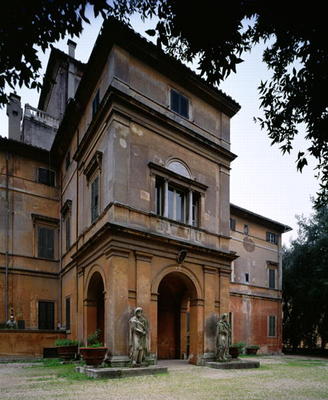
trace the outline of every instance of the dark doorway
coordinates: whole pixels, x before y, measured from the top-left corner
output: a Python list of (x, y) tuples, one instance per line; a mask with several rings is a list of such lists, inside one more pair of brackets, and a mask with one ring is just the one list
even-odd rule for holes
[(87, 336), (93, 333), (97, 330), (101, 331), (100, 332), (100, 338), (103, 343), (104, 337), (104, 286), (102, 277), (99, 272), (95, 272), (92, 276), (88, 286), (87, 299)]
[(190, 314), (190, 302), (195, 296), (195, 290), (192, 282), (187, 276), (179, 272), (172, 272), (164, 277), (161, 282), (158, 290), (159, 294), (158, 301), (158, 336), (157, 340), (158, 348), (158, 359), (179, 359), (188, 358), (190, 347), (190, 318), (193, 318)]

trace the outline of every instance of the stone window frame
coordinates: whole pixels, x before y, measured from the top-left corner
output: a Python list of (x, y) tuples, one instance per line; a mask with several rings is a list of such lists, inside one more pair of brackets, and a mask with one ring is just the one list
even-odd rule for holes
[[(59, 219), (38, 214), (31, 213), (33, 225), (33, 233), (34, 231), (33, 238), (33, 257), (38, 258), (45, 260), (56, 261), (59, 259)], [(54, 258), (43, 257), (39, 257), (39, 227), (42, 227), (54, 230)]]
[[(193, 120), (193, 105), (191, 97), (187, 95), (185, 91), (179, 88), (173, 86), (169, 86), (168, 88), (167, 95), (167, 105), (170, 111), (182, 118), (188, 121), (192, 122)], [(187, 117), (172, 109), (171, 96), (172, 91), (173, 91), (182, 96), (188, 100), (188, 117)]]
[[(278, 278), (279, 270), (279, 264), (276, 262), (271, 261), (267, 261), (267, 287), (272, 290), (278, 289), (279, 282)], [(271, 270), (275, 271), (274, 283), (274, 287), (270, 287), (270, 271), (273, 271)]]
[[(56, 186), (57, 180), (57, 175), (55, 170), (51, 168), (49, 168), (42, 166), (38, 166), (36, 169), (36, 182), (40, 184), (45, 185), (49, 187), (58, 187)], [(40, 169), (52, 172), (53, 174), (54, 180), (53, 185), (48, 183), (40, 182)]]
[[(178, 223), (182, 223), (196, 228), (201, 227), (202, 219), (202, 197), (204, 196), (208, 186), (194, 180), (178, 174), (175, 172), (167, 168), (149, 161), (148, 166), (151, 173), (155, 178), (155, 182), (152, 190), (154, 193), (153, 200), (154, 208), (154, 213), (162, 217)], [(169, 219), (168, 196), (169, 186), (182, 190), (186, 193), (186, 214), (188, 217), (185, 222), (170, 218)], [(157, 188), (156, 183), (159, 179), (163, 179), (163, 208), (161, 213), (157, 213), (157, 197), (156, 192)], [(196, 193), (198, 198), (198, 210), (197, 223), (193, 224), (193, 193)]]
[[(90, 196), (90, 202), (89, 206), (90, 214), (90, 221), (92, 225), (99, 217), (102, 206), (102, 199), (101, 195), (102, 191), (102, 164), (103, 154), (101, 151), (97, 150), (94, 154), (91, 159), (87, 165), (84, 169), (83, 172), (86, 177), (87, 183), (88, 188), (89, 186)], [(98, 177), (98, 196), (97, 215), (92, 219), (92, 185)]]

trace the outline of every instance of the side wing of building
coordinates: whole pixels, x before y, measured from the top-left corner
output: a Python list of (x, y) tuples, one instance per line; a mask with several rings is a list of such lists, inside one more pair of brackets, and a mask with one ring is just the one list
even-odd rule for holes
[(281, 352), (282, 346), (282, 262), (281, 235), (290, 229), (289, 227), (234, 205), (231, 205), (230, 231), (231, 235), (231, 247), (239, 256), (232, 264), (230, 291), (230, 308), (233, 331), (233, 342), (245, 342), (248, 345), (259, 345), (261, 353), (272, 353)]

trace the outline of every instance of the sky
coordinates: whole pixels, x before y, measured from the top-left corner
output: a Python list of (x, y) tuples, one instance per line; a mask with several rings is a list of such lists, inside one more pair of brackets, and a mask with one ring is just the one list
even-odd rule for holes
[[(283, 155), (277, 145), (271, 146), (270, 141), (265, 132), (254, 122), (253, 117), (261, 116), (257, 88), (261, 80), (265, 81), (271, 76), (265, 65), (261, 60), (264, 45), (258, 45), (249, 53), (243, 56), (244, 62), (238, 65), (237, 74), (232, 74), (221, 84), (220, 89), (229, 95), (241, 105), (241, 110), (231, 119), (231, 150), (238, 156), (232, 163), (230, 189), (230, 199), (232, 203), (289, 226), (294, 230), (283, 235), (283, 243), (288, 246), (291, 239), (297, 239), (297, 224), (296, 215), (303, 215), (308, 218), (312, 212), (311, 196), (314, 198), (319, 186), (313, 169), (315, 165), (314, 160), (308, 159), (309, 165), (304, 168), (302, 173), (297, 172), (295, 160), (299, 150), (305, 150), (309, 145), (302, 134), (294, 140), (294, 149), (290, 155)], [(102, 18), (92, 19), (91, 25), (86, 24), (81, 37), (72, 39), (77, 42), (76, 58), (83, 62), (87, 62), (101, 26)], [(37, 107), (39, 95), (37, 91), (24, 88), (17, 88), (17, 94), (21, 96), (22, 105), (28, 103), (33, 107)], [(143, 33), (155, 23), (145, 24), (136, 16), (131, 20), (133, 28), (149, 40), (152, 38)], [(0, 109), (0, 136), (7, 136), (8, 128), (8, 122), (5, 109)], [(45, 73), (50, 50), (44, 53), (40, 52), (40, 58), (43, 68), (41, 75)], [(57, 42), (54, 46), (67, 53), (67, 39)]]

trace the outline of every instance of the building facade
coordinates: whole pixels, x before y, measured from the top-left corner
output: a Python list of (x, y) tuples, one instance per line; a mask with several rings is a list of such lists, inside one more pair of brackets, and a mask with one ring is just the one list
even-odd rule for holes
[(230, 248), (240, 256), (232, 262), (230, 293), (230, 312), (233, 330), (232, 341), (237, 342), (243, 342), (249, 345), (255, 344), (260, 346), (260, 352), (267, 354), (281, 352), (282, 342), (282, 262), (281, 235), (291, 229), (289, 227), (232, 204), (230, 205), (231, 214), (230, 220), (231, 238)]
[(106, 21), (86, 65), (74, 60), (74, 43), (70, 42), (68, 56), (57, 50), (52, 51), (38, 108), (25, 110), (21, 127), (19, 98), (13, 97), (8, 109), (9, 123), (9, 139), (1, 139), (1, 218), (1, 290), (0, 321), (6, 321), (11, 308), (25, 329), (53, 330), (62, 326), (69, 337), (84, 340), (97, 329), (101, 331), (103, 342), (110, 348), (112, 365), (128, 362), (128, 320), (135, 306), (142, 307), (150, 325), (150, 351), (156, 358), (185, 358), (198, 365), (213, 357), (215, 349), (215, 328), (218, 315), (233, 309), (234, 316), (238, 317), (237, 283), (230, 283), (232, 262), (237, 259), (238, 245), (234, 248), (230, 227), (229, 172), (235, 155), (230, 151), (230, 119), (239, 109), (239, 105), (227, 95), (210, 87), (185, 67), (127, 28), (113, 21)]

